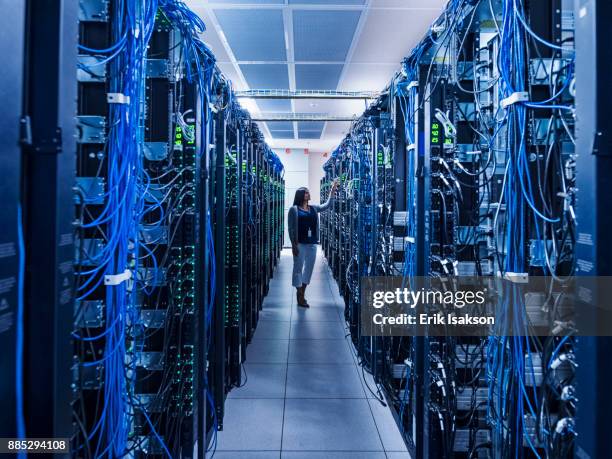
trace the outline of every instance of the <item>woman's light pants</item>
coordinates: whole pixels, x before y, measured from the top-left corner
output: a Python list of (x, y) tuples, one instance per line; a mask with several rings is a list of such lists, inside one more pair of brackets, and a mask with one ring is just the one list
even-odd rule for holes
[(293, 257), (293, 264), (292, 285), (297, 288), (302, 286), (302, 284), (309, 284), (310, 282), (316, 258), (317, 250), (317, 244), (306, 244), (298, 243), (298, 248), (299, 252), (298, 255)]

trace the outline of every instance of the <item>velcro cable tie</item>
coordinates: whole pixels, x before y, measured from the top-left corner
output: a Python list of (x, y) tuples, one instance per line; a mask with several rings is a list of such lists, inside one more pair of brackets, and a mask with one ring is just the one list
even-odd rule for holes
[(419, 84), (418, 81), (411, 81), (407, 87), (408, 90), (412, 89), (414, 87), (418, 87)]
[(504, 109), (510, 106), (520, 102), (526, 102), (529, 100), (529, 96), (528, 92), (516, 92), (501, 101), (501, 105)]
[(414, 143), (411, 144), (406, 146), (406, 150), (408, 151), (415, 150), (416, 148), (416, 144)]
[(112, 275), (104, 275), (104, 285), (118, 285), (132, 278), (132, 270), (126, 269), (123, 273)]
[(107, 102), (110, 104), (124, 104), (128, 105), (130, 102), (130, 97), (125, 95), (121, 93), (107, 93)]
[(506, 272), (504, 275), (504, 279), (508, 280), (514, 283), (528, 283), (528, 273), (524, 273)]

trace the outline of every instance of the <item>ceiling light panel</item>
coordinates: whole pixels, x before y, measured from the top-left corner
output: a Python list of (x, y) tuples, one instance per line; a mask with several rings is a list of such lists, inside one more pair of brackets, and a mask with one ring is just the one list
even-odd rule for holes
[(293, 17), (295, 61), (345, 61), (354, 36), (361, 14), (361, 10), (294, 10)]
[(286, 61), (286, 55), (282, 9), (226, 9), (218, 8), (213, 10), (237, 61)]

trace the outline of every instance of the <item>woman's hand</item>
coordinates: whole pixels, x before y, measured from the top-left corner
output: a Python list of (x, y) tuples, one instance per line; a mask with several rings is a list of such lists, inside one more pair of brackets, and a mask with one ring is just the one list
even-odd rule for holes
[(298, 245), (293, 245), (292, 248), (292, 252), (294, 257), (297, 257), (299, 254), (299, 250), (297, 246)]
[(332, 186), (331, 193), (332, 193), (336, 191), (339, 185), (339, 180), (337, 179), (335, 179), (332, 184)]

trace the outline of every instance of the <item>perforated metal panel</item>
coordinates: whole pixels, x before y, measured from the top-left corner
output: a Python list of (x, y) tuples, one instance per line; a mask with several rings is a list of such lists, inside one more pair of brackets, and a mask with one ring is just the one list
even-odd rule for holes
[(214, 6), (214, 4), (259, 4), (265, 5), (278, 4), (283, 4), (286, 2), (283, 0), (210, 0), (209, 3)]
[(323, 122), (298, 122), (298, 139), (320, 139), (325, 123)]
[(362, 10), (323, 11), (319, 10), (295, 10), (293, 14), (295, 57), (296, 61), (344, 61), (348, 53)]
[(321, 132), (309, 131), (298, 132), (298, 138), (301, 139), (320, 139), (321, 135)]
[(241, 70), (247, 81), (251, 89), (289, 89), (288, 69), (286, 64), (242, 64), (240, 66)]
[(319, 121), (314, 121), (310, 122), (298, 122), (298, 130), (303, 131), (320, 131), (323, 129), (325, 122)]
[(271, 133), (272, 137), (276, 139), (292, 139), (294, 138), (294, 134), (293, 130), (289, 131), (283, 130), (272, 130)]
[(267, 122), (267, 125), (270, 130), (281, 131), (293, 131), (293, 122), (285, 121), (274, 121), (270, 122)]
[(295, 68), (296, 76), (296, 83), (297, 89), (305, 89), (336, 90), (338, 85), (339, 79), (343, 68), (343, 64), (296, 64)]
[(214, 12), (237, 60), (262, 61), (281, 61), (286, 60), (286, 55), (282, 11), (278, 9), (222, 9), (216, 8)]
[(311, 5), (315, 4), (326, 5), (365, 5), (366, 0), (289, 0), (289, 4), (307, 4)]

